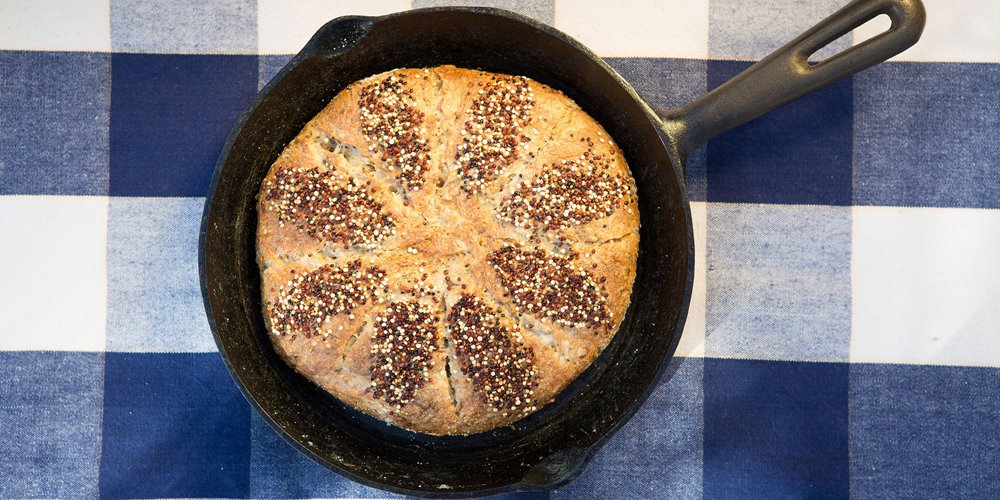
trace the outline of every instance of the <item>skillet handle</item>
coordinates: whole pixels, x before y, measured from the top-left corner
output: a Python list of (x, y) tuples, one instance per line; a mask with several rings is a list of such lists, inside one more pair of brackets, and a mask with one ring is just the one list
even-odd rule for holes
[[(855, 0), (795, 39), (704, 96), (682, 108), (661, 113), (664, 129), (684, 159), (694, 149), (712, 137), (747, 122), (797, 98), (887, 59), (910, 47), (919, 39), (925, 23), (926, 13), (920, 0)], [(889, 30), (816, 64), (810, 64), (808, 60), (813, 53), (881, 14), (885, 14), (892, 20)]]

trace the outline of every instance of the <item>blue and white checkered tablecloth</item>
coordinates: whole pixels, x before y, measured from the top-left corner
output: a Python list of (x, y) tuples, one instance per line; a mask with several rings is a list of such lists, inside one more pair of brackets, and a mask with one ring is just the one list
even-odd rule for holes
[[(993, 0), (926, 0), (929, 21), (922, 41), (902, 55), (717, 138), (695, 153), (688, 172), (699, 253), (692, 311), (671, 377), (599, 453), (577, 482), (543, 497), (739, 498), (805, 497), (914, 498), (1000, 498), (1000, 3)], [(0, 260), (7, 266), (0, 274), (0, 497), (376, 497), (386, 495), (329, 472), (286, 445), (250, 408), (234, 385), (213, 344), (200, 296), (196, 260), (197, 231), (210, 174), (232, 123), (261, 87), (325, 20), (345, 14), (375, 14), (440, 3), (432, 0), (278, 1), (0, 0)], [(607, 58), (652, 104), (671, 108), (705, 93), (844, 4), (847, 0), (633, 0), (612, 5), (602, 0), (489, 0), (476, 3), (508, 7), (557, 26)], [(865, 37), (868, 28), (837, 44), (842, 48)]]

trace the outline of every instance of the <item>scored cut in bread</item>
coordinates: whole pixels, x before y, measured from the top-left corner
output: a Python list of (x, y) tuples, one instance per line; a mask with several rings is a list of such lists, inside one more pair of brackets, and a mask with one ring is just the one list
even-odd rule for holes
[(477, 433), (516, 422), (547, 404), (594, 361), (618, 330), (631, 297), (639, 239), (639, 218), (635, 184), (621, 150), (603, 128), (563, 93), (527, 78), (446, 66), (392, 70), (351, 84), (341, 92), (287, 145), (264, 179), (258, 198), (257, 258), (261, 271), (265, 323), (277, 353), (293, 368), (347, 404), (396, 426), (435, 435)]

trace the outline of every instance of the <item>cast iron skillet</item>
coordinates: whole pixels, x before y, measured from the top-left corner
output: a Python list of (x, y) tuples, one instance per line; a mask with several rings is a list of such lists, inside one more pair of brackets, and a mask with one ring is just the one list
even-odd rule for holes
[[(916, 42), (926, 19), (920, 0), (860, 0), (854, 2), (712, 92), (683, 108), (656, 114), (614, 70), (579, 43), (548, 26), (505, 11), (483, 8), (447, 8), (419, 10), (379, 17), (342, 17), (323, 26), (292, 61), (267, 85), (233, 129), (217, 165), (203, 217), (199, 256), (202, 287), (208, 316), (222, 357), (248, 400), (285, 439), (318, 462), (361, 483), (399, 493), (453, 495), (553, 489), (574, 479), (599, 446), (635, 412), (657, 383), (680, 338), (691, 293), (694, 257), (688, 198), (682, 173), (687, 154), (712, 136), (750, 120), (804, 94), (893, 56)], [(347, 84), (377, 73), (401, 67), (431, 66), (449, 64), (531, 77), (565, 92), (606, 128), (622, 148), (636, 180), (641, 218), (640, 253), (631, 304), (618, 334), (597, 361), (552, 404), (513, 426), (471, 436), (438, 437), (400, 430), (347, 407), (294, 372), (275, 353), (266, 334), (261, 310), (258, 268), (255, 261), (255, 196), (271, 163), (311, 117)], [(881, 13), (893, 20), (889, 31), (813, 66), (807, 62), (809, 55)]]

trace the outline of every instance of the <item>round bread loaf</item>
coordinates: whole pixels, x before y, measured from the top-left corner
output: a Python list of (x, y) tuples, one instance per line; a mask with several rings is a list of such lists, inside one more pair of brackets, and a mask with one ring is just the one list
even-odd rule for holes
[(515, 422), (545, 405), (592, 363), (617, 331), (628, 305), (635, 275), (639, 221), (635, 185), (623, 155), (604, 129), (564, 94), (527, 78), (444, 66), (424, 69), (398, 69), (353, 83), (337, 95), (284, 150), (265, 177), (258, 199), (257, 257), (261, 272), (265, 322), (277, 352), (296, 370), (350, 406), (400, 427), (431, 434), (472, 434)]

